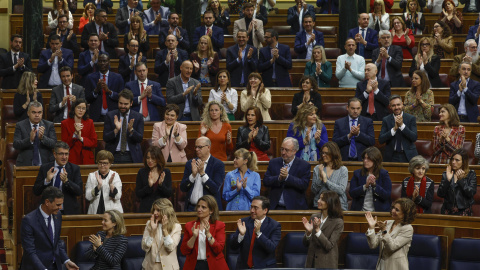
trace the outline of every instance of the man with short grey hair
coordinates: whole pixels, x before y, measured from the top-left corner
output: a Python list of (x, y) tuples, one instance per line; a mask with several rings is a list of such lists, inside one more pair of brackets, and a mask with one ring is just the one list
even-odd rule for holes
[(392, 45), (392, 35), (390, 31), (386, 30), (381, 30), (379, 33), (379, 43), (380, 47), (374, 50), (372, 54), (372, 62), (375, 63), (378, 69), (378, 78), (383, 80), (390, 81), (391, 87), (405, 87), (405, 83), (403, 77), (401, 67), (402, 69), (403, 55), (402, 48), (396, 45)]
[(304, 210), (308, 209), (308, 205), (306, 201), (305, 193), (308, 187), (311, 173), (311, 167), (309, 163), (296, 156), (299, 146), (298, 141), (294, 138), (288, 137), (283, 140), (281, 147), (281, 157), (270, 160), (263, 182), (266, 187), (270, 187), (270, 193), (271, 210)]
[(465, 53), (460, 54), (455, 56), (453, 60), (453, 63), (449, 72), (449, 75), (454, 77), (458, 80), (460, 76), (458, 71), (461, 63), (466, 62), (472, 63), (471, 78), (476, 81), (480, 81), (480, 61), (479, 55), (477, 51), (478, 47), (477, 42), (473, 39), (468, 39), (464, 44)]

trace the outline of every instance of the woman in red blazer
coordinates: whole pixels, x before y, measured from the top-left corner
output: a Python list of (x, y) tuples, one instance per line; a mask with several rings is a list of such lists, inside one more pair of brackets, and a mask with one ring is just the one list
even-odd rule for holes
[[(185, 228), (184, 235), (181, 246), (181, 253), (187, 257), (184, 266), (184, 270), (210, 270), (229, 269), (225, 260), (223, 253), (225, 242), (225, 223), (218, 220), (219, 216), (218, 206), (215, 198), (210, 195), (206, 195), (198, 199), (196, 207), (197, 215), (198, 219), (185, 224)], [(204, 253), (200, 252), (200, 259), (199, 256), (199, 249)]]
[(61, 122), (61, 129), (62, 141), (66, 142), (70, 147), (69, 163), (70, 162), (77, 165), (88, 164), (95, 164), (93, 150), (97, 145), (97, 135), (94, 127), (93, 120), (88, 118), (86, 111), (87, 107), (87, 102), (83, 99), (77, 99), (72, 105), (69, 113), (69, 117)]

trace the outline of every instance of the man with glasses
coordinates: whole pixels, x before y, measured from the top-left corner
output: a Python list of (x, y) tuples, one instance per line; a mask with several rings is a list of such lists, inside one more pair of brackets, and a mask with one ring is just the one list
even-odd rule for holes
[(72, 163), (68, 162), (69, 156), (69, 147), (67, 143), (60, 141), (55, 144), (54, 153), (55, 161), (43, 164), (40, 168), (33, 188), (33, 192), (36, 196), (40, 196), (45, 189), (50, 186), (54, 186), (62, 191), (64, 195), (63, 209), (61, 210), (62, 214), (71, 215), (80, 214), (80, 206), (78, 203), (77, 197), (82, 196), (83, 192), (83, 184), (79, 166)]
[(480, 82), (480, 58), (478, 52), (477, 53), (478, 45), (474, 39), (468, 39), (464, 44), (465, 53), (460, 54), (455, 56), (453, 60), (453, 63), (450, 70), (449, 75), (454, 77), (458, 80), (460, 76), (459, 72), (458, 72), (460, 64), (463, 62), (468, 62), (472, 64), (472, 69), (470, 77), (475, 81)]
[(140, 62), (147, 62), (146, 56), (143, 56), (141, 52), (139, 52), (139, 43), (136, 39), (131, 39), (127, 45), (128, 53), (122, 56), (120, 56), (119, 61), (118, 71), (122, 76), (125, 83), (132, 81), (137, 80), (137, 77), (135, 73), (135, 65)]
[(458, 80), (451, 83), (450, 86), (449, 103), (453, 105), (457, 111), (460, 122), (469, 122), (476, 123), (479, 113), (478, 107), (477, 106), (480, 94), (480, 83), (476, 81), (471, 79), (471, 75), (473, 68), (471, 62), (462, 62), (458, 68), (458, 72), (460, 77)]
[(288, 137), (283, 140), (281, 147), (281, 157), (271, 159), (264, 177), (263, 183), (266, 187), (270, 187), (270, 191), (269, 193), (272, 210), (304, 210), (308, 209), (305, 193), (308, 188), (311, 172), (311, 168), (310, 163), (299, 158), (294, 157), (299, 148), (298, 141), (294, 138)]
[(80, 98), (85, 99), (85, 92), (83, 87), (79, 85), (72, 83), (73, 77), (72, 69), (69, 67), (62, 67), (59, 72), (62, 84), (52, 89), (50, 101), (49, 112), (54, 115), (54, 123), (59, 123), (65, 119), (67, 119), (71, 108), (73, 104), (76, 100)]
[(376, 65), (378, 69), (378, 78), (383, 80), (390, 81), (391, 87), (406, 87), (403, 77), (401, 67), (402, 69), (403, 55), (402, 48), (396, 45), (392, 45), (392, 35), (390, 31), (386, 30), (381, 30), (379, 34), (379, 42), (382, 47), (374, 49), (372, 55), (372, 60)]
[(73, 30), (70, 30), (67, 28), (68, 24), (68, 19), (67, 15), (63, 14), (58, 16), (57, 21), (58, 23), (57, 28), (52, 30), (47, 41), (46, 46), (47, 49), (50, 49), (50, 40), (53, 34), (54, 35), (58, 35), (62, 44), (62, 48), (71, 49), (76, 56), (79, 52), (79, 45), (78, 45), (76, 36)]
[(85, 25), (84, 30), (81, 37), (81, 45), (85, 50), (89, 50), (89, 38), (91, 33), (97, 33), (99, 37), (100, 44), (98, 49), (108, 53), (111, 59), (116, 59), (117, 57), (115, 49), (119, 44), (117, 35), (117, 31), (114, 25), (108, 22), (107, 21), (107, 12), (103, 9), (96, 9), (95, 14), (95, 20)]
[(187, 197), (185, 205), (184, 211), (194, 211), (199, 198), (205, 195), (212, 195), (216, 200), (220, 211), (223, 209), (221, 196), (222, 194), (221, 188), (225, 177), (225, 168), (224, 163), (210, 154), (211, 146), (211, 142), (209, 138), (201, 136), (195, 141), (195, 150), (197, 157), (186, 162), (184, 173), (180, 186), (181, 191), (187, 193)]

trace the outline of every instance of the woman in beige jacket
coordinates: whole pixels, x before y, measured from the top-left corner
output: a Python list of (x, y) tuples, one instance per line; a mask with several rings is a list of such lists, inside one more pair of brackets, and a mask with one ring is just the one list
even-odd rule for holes
[(254, 72), (249, 75), (248, 80), (248, 84), (245, 90), (242, 91), (240, 101), (241, 105), (241, 109), (245, 114), (247, 110), (250, 106), (258, 107), (260, 110), (264, 121), (270, 121), (271, 119), (269, 112), (269, 108), (271, 107), (271, 94), (269, 89), (264, 88), (263, 82), (262, 78), (260, 74)]
[(177, 219), (172, 203), (167, 198), (162, 198), (157, 200), (153, 203), (151, 211), (152, 215), (150, 220), (147, 222), (142, 241), (142, 249), (146, 252), (144, 260), (142, 264), (142, 269), (154, 270), (171, 269), (176, 270), (180, 269), (179, 266), (177, 256), (177, 246), (180, 241), (182, 228)]
[[(413, 228), (410, 224), (414, 221), (416, 214), (416, 205), (410, 198), (399, 198), (392, 204), (391, 213), (393, 220), (381, 221), (377, 221), (377, 216), (373, 217), (370, 211), (365, 214), (369, 227), (366, 234), (369, 247), (373, 249), (379, 246), (379, 258), (376, 267), (377, 270), (409, 270), (409, 264), (407, 255), (410, 247), (413, 235)], [(375, 234), (375, 224), (381, 229)]]

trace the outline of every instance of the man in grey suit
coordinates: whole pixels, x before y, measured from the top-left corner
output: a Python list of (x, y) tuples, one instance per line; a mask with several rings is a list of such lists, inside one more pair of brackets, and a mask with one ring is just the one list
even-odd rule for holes
[(65, 119), (67, 119), (69, 114), (71, 105), (79, 98), (85, 99), (85, 92), (83, 87), (79, 85), (72, 83), (73, 76), (72, 75), (72, 71), (70, 67), (64, 65), (59, 71), (62, 84), (53, 88), (49, 104), (49, 112), (54, 115), (53, 123), (59, 123)]
[(16, 124), (13, 147), (20, 152), (18, 155), (16, 163), (17, 166), (38, 166), (54, 160), (52, 149), (54, 148), (57, 138), (53, 123), (42, 119), (43, 111), (43, 107), (41, 103), (37, 101), (34, 101), (29, 104), (27, 113), (29, 118), (21, 121)]
[(178, 105), (180, 109), (180, 113), (178, 116), (178, 121), (200, 121), (199, 107), (203, 104), (200, 83), (197, 79), (190, 78), (193, 70), (193, 65), (191, 61), (185, 60), (180, 67), (181, 74), (168, 80), (166, 87), (166, 95), (168, 98), (168, 103), (173, 103)]

